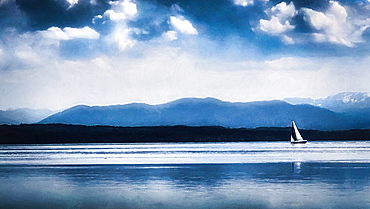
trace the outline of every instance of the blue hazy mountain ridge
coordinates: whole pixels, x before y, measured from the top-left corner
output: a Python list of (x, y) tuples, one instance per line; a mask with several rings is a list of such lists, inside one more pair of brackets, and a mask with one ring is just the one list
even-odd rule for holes
[(295, 120), (300, 127), (305, 129), (328, 130), (335, 130), (361, 128), (369, 128), (369, 120), (363, 123), (359, 123), (356, 118), (351, 115), (342, 113), (337, 113), (327, 109), (307, 104), (294, 105), (279, 100), (238, 103), (226, 102), (212, 98), (198, 99), (200, 98), (186, 98), (167, 103), (158, 105), (151, 105), (140, 103), (135, 103), (124, 105), (102, 106), (91, 106), (79, 105), (48, 117), (38, 123), (43, 124), (56, 124), (54, 123), (95, 126), (96, 125), (119, 126), (171, 126), (175, 125), (198, 126), (222, 126), (232, 128), (283, 127), (289, 126), (291, 120)]
[(54, 112), (50, 110), (46, 109), (36, 109), (22, 108), (18, 108), (20, 109), (15, 109), (3, 111), (0, 110), (0, 124), (12, 124), (31, 123), (35, 123), (53, 114)]

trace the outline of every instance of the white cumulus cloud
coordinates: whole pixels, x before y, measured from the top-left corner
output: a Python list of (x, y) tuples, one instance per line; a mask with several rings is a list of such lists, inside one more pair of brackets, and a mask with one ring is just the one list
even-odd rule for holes
[(102, 15), (104, 16), (98, 15), (97, 18), (102, 18), (104, 17), (108, 19), (116, 22), (119, 21), (127, 19), (126, 14), (121, 12), (116, 12), (113, 10), (108, 10)]
[(109, 42), (113, 42), (117, 44), (120, 51), (124, 51), (124, 50), (132, 47), (135, 45), (136, 41), (130, 37), (130, 35), (131, 29), (124, 27), (117, 27), (111, 34), (107, 36), (108, 43)]
[(170, 19), (170, 21), (173, 27), (180, 32), (184, 34), (189, 34), (194, 35), (198, 34), (197, 30), (193, 27), (192, 23), (188, 20), (187, 20), (180, 16), (180, 17), (171, 16)]
[(357, 43), (363, 42), (362, 34), (370, 25), (370, 20), (361, 21), (350, 18), (347, 12), (345, 7), (341, 6), (338, 2), (330, 1), (330, 5), (326, 12), (320, 12), (305, 8), (301, 10), (305, 13), (306, 21), (312, 25), (317, 31), (314, 35), (313, 33), (314, 41), (319, 42), (326, 42), (353, 47)]
[(125, 0), (121, 1), (115, 1), (110, 3), (112, 6), (112, 10), (110, 10), (111, 12), (113, 11), (119, 16), (124, 16), (128, 17), (126, 18), (131, 17), (136, 15), (138, 11), (137, 10), (137, 5), (129, 0)]
[(77, 38), (90, 39), (99, 39), (100, 35), (94, 30), (86, 26), (83, 28), (76, 28), (66, 27), (62, 29), (57, 27), (51, 27), (48, 29), (44, 31), (39, 31), (38, 33), (42, 35), (45, 38), (60, 40), (69, 40)]
[(279, 4), (264, 12), (271, 17), (270, 18), (269, 20), (261, 19), (259, 22), (259, 29), (265, 32), (274, 36), (281, 36), (282, 40), (287, 43), (291, 43), (294, 42), (293, 39), (284, 34), (294, 29), (295, 27), (291, 23), (292, 18), (297, 14), (297, 11), (293, 3), (294, 2), (287, 4), (283, 2)]
[(93, 19), (93, 23), (96, 23), (98, 19), (103, 19), (103, 21), (110, 20), (114, 22), (121, 22), (134, 17), (137, 13), (137, 5), (129, 0), (125, 0), (123, 1), (119, 1), (109, 2), (112, 6), (112, 8), (106, 11), (105, 11), (103, 15), (98, 15)]
[(67, 1), (70, 5), (70, 7), (72, 7), (80, 1), (78, 0), (67, 0)]
[(247, 7), (245, 6), (250, 6), (254, 5), (256, 1), (267, 2), (270, 0), (233, 0), (234, 4), (240, 6)]
[(111, 1), (110, 3), (112, 6), (110, 10), (105, 11), (103, 15), (98, 15), (92, 20), (95, 24), (101, 19), (103, 23), (107, 21), (111, 21), (114, 23), (114, 27), (111, 33), (104, 38), (105, 42), (109, 44), (116, 45), (119, 51), (123, 51), (134, 46), (136, 43), (136, 41), (130, 37), (130, 33), (132, 33), (133, 29), (127, 26), (127, 21), (135, 17), (138, 12), (137, 5), (130, 0), (123, 0), (119, 1)]
[(265, 20), (261, 19), (260, 22), (260, 29), (264, 31), (273, 35), (278, 35), (290, 30), (294, 29), (294, 26), (291, 25), (287, 19), (285, 22), (281, 22), (281, 20), (277, 17), (273, 17), (269, 20)]
[(110, 2), (112, 6), (110, 10), (105, 11), (103, 15), (98, 15), (92, 20), (94, 24), (100, 21), (104, 23), (107, 21), (111, 21), (114, 23), (114, 27), (111, 33), (104, 37), (105, 42), (110, 45), (115, 45), (119, 51), (123, 51), (128, 48), (135, 46), (136, 41), (131, 38), (130, 34), (133, 30), (127, 26), (127, 20), (134, 17), (137, 13), (137, 8), (135, 3), (133, 3), (129, 0), (120, 1)]
[(169, 31), (165, 33), (164, 33), (163, 37), (164, 35), (165, 40), (170, 41), (172, 41), (178, 39), (177, 34), (177, 32), (175, 31)]
[(129, 0), (126, 0), (121, 3), (121, 6), (124, 12), (129, 15), (136, 15), (138, 13), (137, 9), (137, 5)]
[(234, 4), (237, 5), (246, 7), (245, 6), (253, 5), (254, 4), (254, 0), (234, 0)]

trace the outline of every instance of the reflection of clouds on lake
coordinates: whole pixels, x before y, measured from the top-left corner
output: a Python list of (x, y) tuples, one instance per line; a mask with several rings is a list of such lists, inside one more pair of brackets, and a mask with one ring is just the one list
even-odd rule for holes
[[(104, 178), (96, 180), (93, 173), (87, 176), (89, 180), (77, 181), (64, 173), (64, 177), (50, 176), (36, 176), (32, 177), (20, 176), (13, 177), (10, 181), (6, 181), (0, 180), (2, 184), (0, 203), (0, 208), (108, 208), (206, 208), (253, 207), (267, 207), (268, 203), (260, 198), (258, 193), (254, 194), (249, 194), (242, 190), (243, 194), (235, 191), (226, 191), (232, 188), (213, 187), (212, 185), (194, 185), (189, 182), (184, 182), (178, 183), (171, 180), (156, 179), (150, 180), (150, 175), (143, 179), (137, 179), (132, 182), (132, 178), (127, 181), (105, 181)], [(154, 178), (160, 178), (158, 175)]]
[(365, 163), (295, 163), (295, 168), (301, 168), (301, 173), (291, 173), (291, 163), (252, 163), (250, 164), (222, 164), (156, 165), (128, 165), (48, 166), (22, 166), (14, 167), (0, 166), (0, 208), (135, 208), (287, 208), (312, 208), (325, 206), (330, 208), (345, 207), (360, 207), (365, 205), (369, 206), (368, 198), (370, 165)]
[(368, 196), (370, 189), (370, 142), (311, 142), (303, 146), (292, 146), (288, 142), (214, 143), (164, 143), (142, 144), (104, 144), (24, 145), (0, 145), (0, 208), (155, 208), (320, 208), (324, 206), (330, 208), (370, 207)]

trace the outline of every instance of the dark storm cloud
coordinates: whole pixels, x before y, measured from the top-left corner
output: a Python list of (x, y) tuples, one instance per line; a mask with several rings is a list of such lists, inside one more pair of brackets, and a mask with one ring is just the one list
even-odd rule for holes
[(1, 31), (10, 27), (22, 28), (26, 26), (26, 17), (19, 10), (16, 5), (15, 1), (4, 1), (4, 2), (0, 4), (0, 31)]
[[(370, 39), (369, 29), (358, 32), (365, 23), (361, 25), (355, 25), (369, 18), (369, 2), (356, 0), (339, 0), (339, 6), (345, 6), (348, 12), (347, 26), (331, 20), (333, 25), (338, 24), (342, 31), (350, 31), (342, 37), (335, 34), (328, 34), (329, 28), (315, 26), (310, 20), (307, 11), (312, 11), (313, 15), (319, 13), (325, 16), (333, 1), (327, 0), (295, 0), (291, 1), (273, 0), (253, 0), (248, 0), (248, 4), (239, 4), (234, 0), (141, 0), (131, 1), (137, 6), (138, 14), (119, 22), (104, 14), (113, 8), (120, 1), (98, 0), (80, 0), (72, 5), (66, 0), (7, 0), (0, 4), (0, 32), (4, 34), (5, 29), (13, 28), (21, 34), (38, 31), (44, 31), (52, 27), (65, 28), (65, 27), (80, 28), (87, 26), (100, 34), (100, 38), (92, 40), (67, 40), (60, 43), (60, 51), (64, 58), (81, 57), (76, 55), (87, 53), (87, 57), (94, 57), (90, 51), (108, 51), (100, 48), (111, 48), (102, 39), (108, 40), (119, 36), (116, 29), (116, 25), (123, 25), (129, 32), (128, 38), (141, 42), (146, 42), (160, 37), (171, 31), (177, 30), (171, 22), (171, 17), (179, 18), (190, 22), (197, 32), (194, 36), (199, 37), (199, 42), (206, 39), (212, 41), (217, 47), (216, 54), (232, 45), (237, 45), (240, 52), (244, 53), (256, 48), (264, 55), (279, 53), (285, 54), (296, 53), (303, 55), (328, 53), (332, 55), (344, 55), (351, 53), (361, 54), (366, 54), (369, 49), (364, 43)], [(277, 7), (283, 3), (287, 5), (294, 5), (294, 13), (283, 18), (285, 11), (278, 11)], [(281, 25), (280, 31), (275, 28), (273, 18), (278, 19)], [(210, 48), (205, 50), (201, 43), (197, 43), (200, 49), (212, 55)], [(270, 27), (261, 28), (261, 19)], [(321, 36), (321, 41), (315, 40), (313, 34)], [(343, 39), (344, 41), (331, 41), (331, 36), (338, 40)], [(350, 34), (360, 33), (356, 38)], [(4, 52), (5, 41), (1, 39)], [(176, 39), (180, 39), (185, 36), (177, 35)], [(97, 47), (104, 44), (107, 46)]]
[[(329, 46), (319, 50), (335, 50), (340, 51), (340, 54), (350, 51), (347, 47), (364, 47), (361, 43), (367, 41), (369, 34), (368, 29), (362, 32), (358, 30), (368, 23), (359, 23), (369, 18), (368, 1), (360, 0), (356, 0), (352, 1), (348, 0), (335, 1), (325, 0), (295, 0), (291, 1), (273, 0), (268, 1), (262, 0), (255, 0), (245, 6), (238, 4), (232, 0), (205, 0), (201, 1), (195, 0), (159, 0), (155, 1), (144, 1), (169, 8), (175, 5), (179, 8), (176, 12), (182, 15), (192, 22), (194, 26), (198, 30), (200, 35), (215, 40), (227, 42), (232, 36), (236, 36), (240, 37), (240, 44), (248, 46), (251, 42), (259, 47), (262, 51), (274, 53), (281, 50), (294, 51), (316, 51), (316, 47), (312, 47), (311, 44), (323, 46), (324, 45)], [(307, 10), (313, 10), (316, 14), (310, 14), (311, 16), (320, 14), (330, 18), (326, 13), (332, 6), (334, 2), (338, 2), (340, 7), (346, 8), (348, 14), (345, 24), (331, 20), (330, 24), (342, 29), (337, 32), (347, 31), (346, 37), (341, 37), (337, 34), (328, 34), (331, 30), (328, 25), (322, 27), (316, 23), (310, 22)], [(261, 31), (260, 26), (260, 20), (264, 20), (268, 21), (278, 17), (267, 12), (272, 9), (276, 12), (278, 6), (283, 3), (294, 6), (295, 14), (285, 20), (279, 19), (280, 23), (284, 24), (289, 20), (289, 25), (282, 26), (292, 29), (278, 32), (275, 31)], [(156, 27), (156, 30), (148, 28), (149, 33), (160, 34), (161, 30), (165, 31), (167, 27)], [(317, 41), (313, 35), (325, 36), (326, 40)], [(138, 24), (140, 20), (136, 24), (137, 27), (148, 27), (143, 20), (143, 24)], [(360, 33), (359, 37), (354, 37), (349, 33)], [(270, 25), (272, 28), (276, 26), (271, 21)], [(347, 48), (347, 50), (342, 50), (342, 47)], [(338, 10), (338, 7), (331, 11)], [(281, 11), (281, 15), (286, 11)], [(341, 42), (339, 39), (346, 40)]]
[[(297, 10), (304, 8), (308, 8), (323, 12), (327, 7), (329, 3), (329, 0), (303, 0), (289, 1), (275, 0), (265, 1), (255, 0), (254, 3), (247, 6), (242, 6), (235, 4), (233, 0), (204, 0), (200, 1), (196, 0), (159, 0), (157, 1), (144, 1), (147, 2), (154, 2), (158, 5), (164, 6), (169, 8), (176, 4), (181, 10), (180, 12), (193, 21), (195, 25), (199, 25), (200, 29), (208, 35), (212, 36), (228, 38), (231, 35), (237, 35), (248, 39), (255, 40), (255, 35), (253, 28), (257, 25), (259, 20), (262, 19), (268, 18), (264, 11), (283, 2), (289, 3), (293, 2)], [(298, 14), (294, 21), (298, 32), (309, 30), (308, 24), (303, 19), (303, 14)]]
[(76, 28), (93, 25), (91, 21), (95, 16), (103, 13), (110, 8), (109, 1), (105, 0), (96, 0), (93, 4), (88, 0), (81, 0), (76, 4), (72, 6), (65, 0), (17, 0), (16, 3), (20, 11), (27, 16), (27, 30), (44, 30), (50, 27), (54, 26), (62, 28), (65, 27), (74, 27)]

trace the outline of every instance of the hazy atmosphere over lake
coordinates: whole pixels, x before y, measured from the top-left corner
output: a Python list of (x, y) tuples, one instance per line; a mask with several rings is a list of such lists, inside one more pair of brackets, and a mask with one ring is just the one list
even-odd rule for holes
[(98, 105), (124, 104), (134, 102), (154, 104), (162, 103), (185, 97), (213, 97), (226, 101), (245, 101), (280, 99), (287, 97), (324, 97), (344, 91), (370, 91), (369, 76), (370, 4), (367, 0), (339, 1), (315, 0), (311, 1), (249, 0), (207, 0), (203, 1), (191, 0), (164, 1), (126, 0), (118, 1), (96, 0), (0, 0), (0, 109), (27, 107), (32, 108), (64, 109), (79, 104)]

